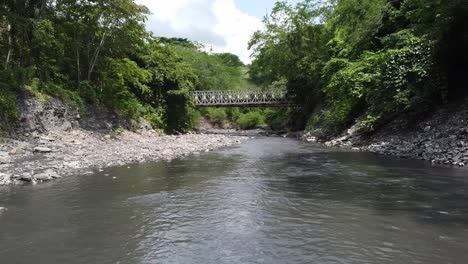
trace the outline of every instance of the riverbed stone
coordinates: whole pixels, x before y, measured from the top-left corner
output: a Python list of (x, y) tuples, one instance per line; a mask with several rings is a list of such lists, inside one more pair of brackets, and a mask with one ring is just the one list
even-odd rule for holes
[(18, 179), (21, 181), (28, 182), (32, 182), (33, 180), (32, 176), (30, 175), (32, 174), (27, 173), (23, 173), (25, 174), (20, 175)]
[(52, 149), (47, 147), (36, 147), (35, 149), (34, 147), (34, 152), (39, 153), (51, 153), (52, 151)]
[(41, 181), (49, 181), (53, 179), (56, 179), (61, 178), (55, 171), (51, 170), (47, 170), (43, 172), (38, 174), (34, 175), (34, 179)]
[(2, 186), (7, 185), (11, 183), (11, 174), (4, 173), (0, 173), (0, 186)]

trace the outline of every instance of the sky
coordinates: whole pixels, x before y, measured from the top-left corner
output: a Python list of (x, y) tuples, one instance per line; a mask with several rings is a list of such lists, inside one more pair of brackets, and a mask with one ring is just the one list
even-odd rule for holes
[[(139, 4), (146, 5), (152, 13), (146, 23), (147, 28), (152, 31), (158, 36), (171, 37), (182, 37), (205, 44), (208, 50), (212, 49), (215, 53), (226, 52), (238, 55), (243, 62), (247, 64), (251, 62), (250, 53), (248, 50), (248, 42), (253, 33), (262, 28), (262, 19), (273, 7), (276, 0), (135, 0)], [(300, 0), (289, 0), (290, 3), (296, 3)]]

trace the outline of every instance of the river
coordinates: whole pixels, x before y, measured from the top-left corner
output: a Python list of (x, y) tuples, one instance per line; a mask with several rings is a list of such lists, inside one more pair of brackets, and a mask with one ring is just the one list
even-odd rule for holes
[(289, 139), (275, 138), (258, 138), (244, 142), (239, 146), (177, 160), (109, 169), (92, 175), (68, 177), (59, 181), (40, 185), (0, 189), (0, 205), (9, 209), (0, 213), (0, 263), (100, 263), (279, 263), (414, 263), (429, 264), (468, 263), (468, 171), (463, 169), (435, 168), (424, 162), (329, 149)]

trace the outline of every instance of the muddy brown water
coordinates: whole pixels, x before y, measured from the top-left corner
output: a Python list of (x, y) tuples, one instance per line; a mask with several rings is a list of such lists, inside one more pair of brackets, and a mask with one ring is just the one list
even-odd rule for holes
[(244, 142), (240, 146), (172, 161), (108, 169), (93, 175), (69, 177), (56, 182), (41, 185), (0, 189), (0, 206), (9, 209), (0, 213), (0, 263), (269, 263), (420, 263), (425, 264), (468, 263), (468, 170), (432, 167), (423, 162), (328, 149), (282, 138), (259, 138)]

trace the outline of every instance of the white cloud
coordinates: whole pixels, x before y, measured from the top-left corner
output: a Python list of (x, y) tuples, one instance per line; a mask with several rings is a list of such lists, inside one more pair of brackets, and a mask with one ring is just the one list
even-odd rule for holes
[(157, 35), (169, 37), (183, 37), (203, 43), (208, 47), (212, 47), (214, 52), (229, 52), (237, 55), (246, 63), (250, 63), (249, 52), (247, 48), (248, 42), (251, 36), (256, 30), (261, 29), (262, 25), (261, 20), (253, 16), (248, 15), (237, 8), (234, 0), (144, 0), (137, 0), (138, 3), (145, 5), (151, 10), (152, 14), (147, 22), (147, 28), (152, 31)]

